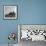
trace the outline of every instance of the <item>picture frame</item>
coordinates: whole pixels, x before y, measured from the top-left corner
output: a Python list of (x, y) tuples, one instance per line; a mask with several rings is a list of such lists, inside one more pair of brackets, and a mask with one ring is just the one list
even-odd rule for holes
[[(20, 24), (18, 25), (18, 29), (19, 30), (18, 33), (19, 33), (18, 39), (19, 38), (19, 43), (21, 40), (26, 40), (27, 41), (27, 40), (31, 40), (31, 41), (46, 41), (46, 25), (45, 24)], [(27, 32), (28, 29), (28, 32)], [(26, 32), (25, 32), (26, 31)], [(27, 37), (26, 36), (27, 36)], [(26, 37), (26, 38), (25, 37)]]
[(14, 19), (12, 20), (17, 19), (17, 5), (4, 5), (3, 9), (4, 7), (4, 14), (3, 18), (6, 19), (10, 20)]

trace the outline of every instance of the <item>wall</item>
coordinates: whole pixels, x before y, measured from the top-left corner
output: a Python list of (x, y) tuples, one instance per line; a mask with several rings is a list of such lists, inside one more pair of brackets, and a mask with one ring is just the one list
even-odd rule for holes
[[(8, 42), (7, 35), (8, 37), (9, 32), (18, 32), (17, 27), (18, 24), (46, 24), (46, 0), (0, 0), (0, 44), (7, 44)], [(3, 5), (18, 5), (18, 19), (14, 20), (4, 20), (3, 17)], [(17, 42), (17, 41), (16, 40), (16, 42)]]
[[(46, 0), (23, 0), (21, 6), (22, 7), (21, 10), (20, 23), (25, 24), (46, 24)], [(21, 20), (21, 18), (22, 18), (22, 19)]]
[[(18, 5), (20, 1), (20, 0), (19, 1), (17, 0), (18, 1), (12, 0), (0, 0), (0, 44), (6, 44), (10, 41), (8, 39), (8, 34), (11, 32), (16, 32), (16, 35), (18, 35), (17, 25), (19, 21), (19, 18), (15, 20), (4, 20), (3, 17), (3, 5)], [(17, 37), (16, 41), (14, 42), (18, 43), (18, 39), (17, 41), (18, 37)]]

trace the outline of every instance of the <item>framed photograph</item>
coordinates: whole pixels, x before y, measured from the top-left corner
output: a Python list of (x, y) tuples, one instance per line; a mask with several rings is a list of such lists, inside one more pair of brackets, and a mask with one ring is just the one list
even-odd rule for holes
[(46, 25), (35, 25), (31, 24), (33, 25), (29, 24), (22, 24), (18, 25), (18, 33), (21, 33), (18, 35), (19, 41), (25, 40), (28, 41), (26, 40), (37, 41), (46, 41)]
[(9, 6), (11, 5), (5, 5), (4, 8), (4, 19), (17, 19), (17, 6), (11, 6), (13, 5)]

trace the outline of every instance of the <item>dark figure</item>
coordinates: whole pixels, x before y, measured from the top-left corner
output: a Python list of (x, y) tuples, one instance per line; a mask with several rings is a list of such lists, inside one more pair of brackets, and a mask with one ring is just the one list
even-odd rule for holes
[(15, 12), (10, 12), (10, 13), (5, 15), (5, 17), (15, 17)]
[(46, 41), (46, 36), (44, 34), (45, 39)]

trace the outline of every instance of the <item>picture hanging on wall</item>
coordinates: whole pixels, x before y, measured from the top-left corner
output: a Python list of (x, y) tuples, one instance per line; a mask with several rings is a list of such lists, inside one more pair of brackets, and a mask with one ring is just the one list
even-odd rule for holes
[[(20, 33), (18, 37), (21, 42), (21, 40), (25, 40), (38, 41), (46, 41), (46, 25), (37, 25), (25, 24), (21, 24), (17, 26), (19, 27), (18, 28), (19, 32), (17, 33)], [(20, 36), (20, 37), (19, 38), (19, 36)]]
[(17, 19), (17, 6), (7, 5), (5, 5), (4, 8), (4, 19)]

